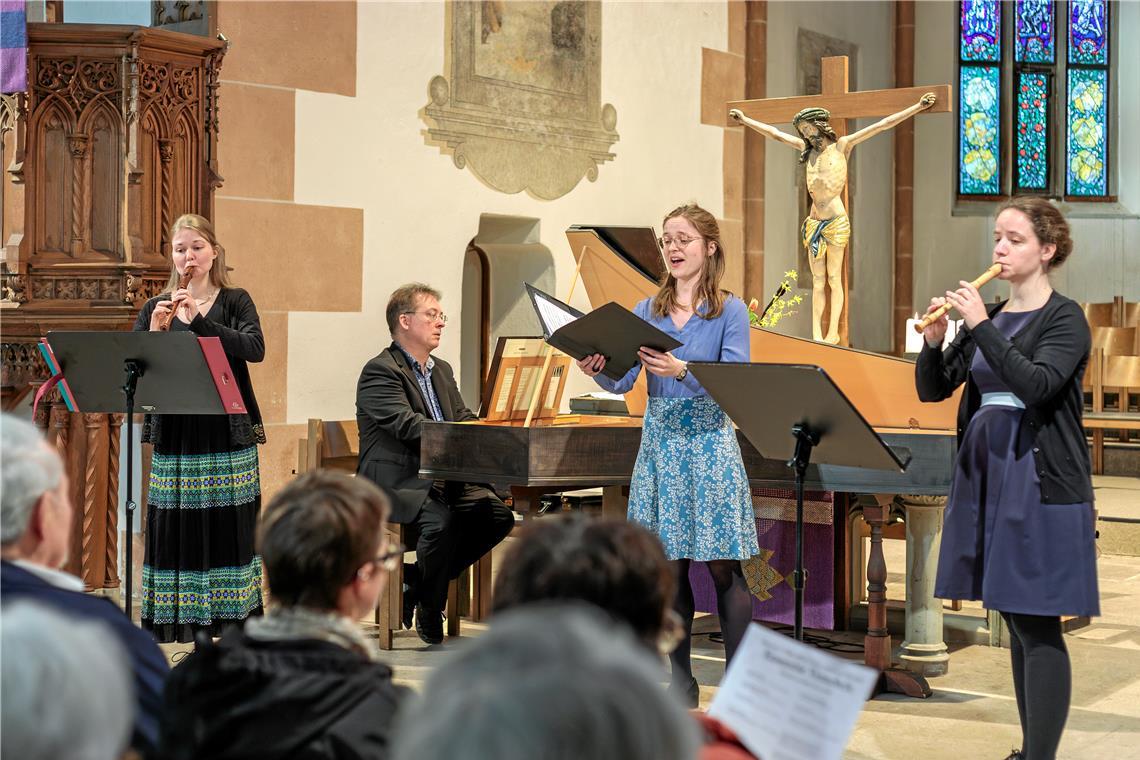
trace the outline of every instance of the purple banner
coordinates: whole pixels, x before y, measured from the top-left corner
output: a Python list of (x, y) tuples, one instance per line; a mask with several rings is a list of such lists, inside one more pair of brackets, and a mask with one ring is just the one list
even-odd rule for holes
[[(795, 561), (795, 500), (793, 491), (753, 489), (753, 498), (761, 554), (744, 563), (745, 576), (753, 593), (753, 618), (764, 621), (791, 625), (794, 621), (794, 594), (791, 584)], [(805, 497), (804, 562), (807, 573), (804, 598), (804, 625), (809, 628), (835, 630), (835, 527), (833, 523), (833, 495), (829, 493), (806, 493)], [(689, 574), (697, 611), (717, 613), (715, 586), (704, 562), (693, 562)]]
[(26, 12), (24, 0), (0, 0), (0, 92), (7, 94), (27, 91), (27, 35)]

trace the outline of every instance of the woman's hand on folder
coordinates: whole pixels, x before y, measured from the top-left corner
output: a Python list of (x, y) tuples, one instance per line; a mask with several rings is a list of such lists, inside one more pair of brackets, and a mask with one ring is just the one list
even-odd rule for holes
[(578, 367), (585, 374), (590, 377), (594, 377), (602, 371), (605, 365), (606, 361), (604, 356), (600, 354), (592, 354), (582, 358), (576, 362)]
[(663, 377), (674, 378), (681, 373), (685, 364), (668, 352), (660, 352), (645, 346), (639, 348), (638, 357), (647, 371), (653, 374)]

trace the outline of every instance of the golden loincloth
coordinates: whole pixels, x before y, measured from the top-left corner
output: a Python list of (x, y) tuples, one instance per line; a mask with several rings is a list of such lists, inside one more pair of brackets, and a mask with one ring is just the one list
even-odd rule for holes
[(849, 242), (851, 229), (849, 219), (845, 213), (829, 219), (820, 220), (809, 217), (804, 220), (801, 229), (802, 243), (812, 257), (826, 256), (828, 245), (834, 245), (838, 247), (844, 247)]

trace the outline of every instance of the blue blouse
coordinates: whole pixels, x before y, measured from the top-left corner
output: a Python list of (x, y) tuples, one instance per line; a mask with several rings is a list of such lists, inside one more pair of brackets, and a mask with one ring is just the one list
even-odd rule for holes
[[(679, 330), (668, 314), (655, 318), (651, 313), (652, 297), (638, 303), (634, 310), (635, 314), (684, 344), (671, 353), (681, 361), (728, 362), (750, 362), (749, 318), (745, 302), (734, 296), (729, 296), (719, 317), (709, 320), (693, 314)], [(689, 398), (708, 395), (691, 372), (681, 381), (648, 373), (648, 393), (650, 397)], [(595, 380), (604, 390), (615, 393), (626, 393), (633, 387), (642, 368), (639, 361), (621, 380), (615, 381), (602, 374), (595, 375)], [(704, 314), (707, 308), (703, 303), (698, 310)]]

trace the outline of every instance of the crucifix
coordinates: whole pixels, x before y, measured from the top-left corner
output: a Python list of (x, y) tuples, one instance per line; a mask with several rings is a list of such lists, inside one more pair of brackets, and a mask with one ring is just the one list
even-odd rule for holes
[[(813, 278), (812, 321), (813, 339), (848, 346), (848, 285), (844, 256), (851, 233), (847, 188), (847, 159), (855, 145), (921, 112), (948, 112), (952, 109), (950, 85), (848, 92), (848, 58), (841, 56), (821, 59), (821, 95), (737, 101), (729, 102), (730, 118), (802, 153), (799, 161), (805, 164), (808, 191), (812, 198), (811, 211), (799, 229)], [(847, 118), (886, 117), (848, 137)], [(770, 125), (792, 122), (799, 136), (783, 132)]]

